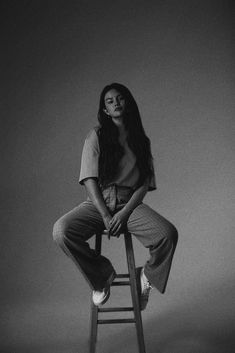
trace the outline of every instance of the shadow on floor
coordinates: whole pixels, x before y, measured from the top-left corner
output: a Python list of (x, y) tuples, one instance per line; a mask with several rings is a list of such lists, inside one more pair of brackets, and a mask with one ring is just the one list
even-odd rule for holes
[[(234, 305), (235, 289), (234, 281), (225, 282), (206, 288), (196, 295), (191, 287), (185, 295), (176, 294), (175, 298), (176, 302), (172, 306), (172, 296), (169, 301), (169, 307), (167, 304), (167, 297), (162, 296), (158, 293), (152, 293), (149, 305), (146, 310), (142, 314), (146, 348), (146, 353), (235, 353), (235, 309)], [(88, 328), (84, 330), (84, 323), (82, 323), (83, 327), (76, 327), (74, 323), (71, 327), (75, 327), (74, 332), (68, 331), (64, 337), (58, 337), (55, 330), (52, 325), (48, 321), (48, 337), (54, 334), (57, 344), (52, 340), (30, 340), (31, 344), (23, 347), (14, 345), (14, 349), (9, 342), (8, 347), (1, 347), (0, 353), (87, 353), (89, 332)], [(138, 351), (135, 327), (131, 324), (123, 325), (103, 325), (99, 327), (99, 333), (96, 353), (137, 353)], [(65, 319), (58, 324), (66, 326)], [(161, 307), (161, 303), (164, 303), (164, 307)]]
[[(226, 286), (221, 283), (220, 286), (211, 287), (204, 291), (200, 299), (196, 300), (189, 297), (184, 302), (180, 301), (176, 306), (168, 311), (161, 314), (152, 314), (152, 318), (145, 322), (145, 312), (142, 313), (146, 348), (146, 353), (235, 353), (235, 309), (234, 305), (235, 291), (234, 281), (230, 281), (231, 285), (226, 284)], [(121, 352), (130, 353), (136, 353), (138, 350), (135, 329), (127, 328), (118, 332), (118, 334), (113, 333), (108, 342), (104, 338), (104, 333), (102, 339), (97, 348), (97, 353), (117, 353)]]

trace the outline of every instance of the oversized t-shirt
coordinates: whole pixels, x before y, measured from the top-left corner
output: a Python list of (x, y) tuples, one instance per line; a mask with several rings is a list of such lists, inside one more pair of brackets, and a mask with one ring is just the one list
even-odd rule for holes
[[(88, 134), (85, 140), (82, 153), (80, 174), (79, 181), (80, 184), (83, 184), (84, 179), (91, 178), (98, 178), (98, 166), (100, 150), (99, 146), (99, 142), (96, 130), (94, 127)], [(127, 141), (124, 146), (124, 154), (119, 163), (119, 170), (116, 177), (107, 185), (115, 184), (119, 186), (123, 186), (130, 187), (135, 189), (137, 185), (139, 176), (139, 172), (136, 161), (136, 157), (129, 147)], [(149, 191), (156, 189), (155, 175), (154, 171), (149, 181)]]

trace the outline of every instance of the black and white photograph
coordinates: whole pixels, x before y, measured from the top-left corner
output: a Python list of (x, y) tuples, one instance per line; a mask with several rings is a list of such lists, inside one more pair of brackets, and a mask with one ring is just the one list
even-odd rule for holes
[(0, 267), (1, 279), (0, 302), (0, 353), (235, 353), (235, 192), (235, 56), (234, 31), (235, 5), (233, 1), (224, 0), (125, 0), (2, 0), (0, 4), (1, 76), (1, 208)]

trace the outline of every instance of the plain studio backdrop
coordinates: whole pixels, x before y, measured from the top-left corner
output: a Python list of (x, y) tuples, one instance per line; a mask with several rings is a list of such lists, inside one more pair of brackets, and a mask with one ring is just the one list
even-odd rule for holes
[[(86, 134), (97, 122), (99, 94), (106, 84), (116, 81), (128, 86), (138, 103), (146, 133), (151, 138), (158, 189), (146, 196), (145, 202), (176, 225), (179, 232), (179, 240), (165, 296), (152, 290), (148, 307), (142, 314), (147, 353), (232, 353), (235, 348), (235, 310), (234, 306), (235, 284), (235, 238), (233, 221), (234, 213), (234, 80), (233, 29), (234, 9), (230, 1), (134, 1), (90, 1), (86, 0), (58, 1), (25, 1), (1, 1), (1, 83), (2, 89), (1, 100), (2, 136), (1, 179), (2, 213), (0, 266), (1, 270), (1, 353), (86, 353), (89, 334), (90, 290), (86, 282), (71, 260), (67, 258), (52, 240), (52, 226), (58, 218), (85, 199), (85, 189), (78, 184), (81, 152)], [(137, 353), (136, 333), (133, 324), (100, 326), (97, 353)], [(104, 253), (112, 260), (117, 271), (125, 271), (126, 265), (122, 238), (104, 241)], [(130, 301), (128, 289), (119, 290), (114, 288), (109, 302), (125, 304)], [(136, 263), (139, 267), (147, 260), (149, 252), (134, 239)]]

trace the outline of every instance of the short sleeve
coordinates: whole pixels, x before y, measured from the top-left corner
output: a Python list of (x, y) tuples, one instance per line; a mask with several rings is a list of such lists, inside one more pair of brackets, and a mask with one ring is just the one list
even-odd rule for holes
[(83, 148), (81, 160), (81, 166), (79, 180), (79, 184), (83, 184), (84, 179), (91, 178), (98, 178), (98, 163), (100, 150), (99, 149), (99, 143), (97, 134), (95, 130), (96, 129), (92, 129), (88, 134), (85, 140), (85, 142)]

